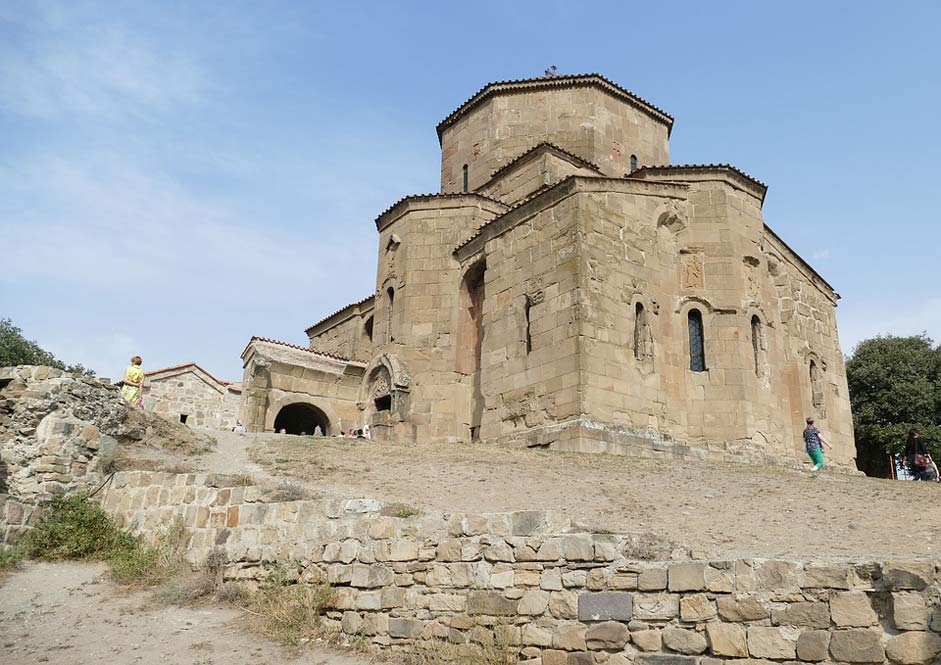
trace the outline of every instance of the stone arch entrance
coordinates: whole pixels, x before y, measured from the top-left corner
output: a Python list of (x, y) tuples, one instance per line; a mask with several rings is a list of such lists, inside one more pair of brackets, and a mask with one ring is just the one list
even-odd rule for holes
[(278, 412), (274, 421), (274, 432), (280, 432), (282, 428), (289, 434), (303, 434), (312, 435), (318, 426), (325, 437), (331, 434), (329, 417), (321, 410), (310, 404), (302, 402), (296, 402), (283, 406)]

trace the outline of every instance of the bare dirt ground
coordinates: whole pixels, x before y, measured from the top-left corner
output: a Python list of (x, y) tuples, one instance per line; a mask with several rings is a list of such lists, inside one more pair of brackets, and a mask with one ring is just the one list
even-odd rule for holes
[(64, 562), (26, 564), (0, 580), (0, 661), (5, 665), (87, 665), (91, 663), (109, 663), (129, 665), (366, 665), (369, 660), (315, 648), (298, 653), (287, 651), (278, 645), (247, 632), (240, 620), (239, 610), (223, 605), (188, 607), (155, 605), (147, 592), (128, 592), (110, 583), (105, 564)]
[[(657, 534), (689, 549), (696, 558), (745, 557), (796, 557), (867, 559), (937, 557), (941, 547), (941, 484), (881, 480), (826, 471), (817, 475), (808, 471), (747, 465), (649, 460), (610, 456), (493, 448), (481, 445), (382, 444), (364, 440), (265, 435), (222, 435), (214, 454), (225, 458), (227, 463), (268, 482), (290, 476), (315, 492), (348, 497), (367, 497), (402, 503), (424, 510), (448, 512), (493, 512), (534, 509), (557, 510), (591, 530)], [(248, 444), (250, 462), (242, 449)]]

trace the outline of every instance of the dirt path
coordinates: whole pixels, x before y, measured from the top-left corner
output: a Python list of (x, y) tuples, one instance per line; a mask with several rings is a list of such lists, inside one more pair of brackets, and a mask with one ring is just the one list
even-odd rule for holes
[(369, 661), (322, 650), (310, 650), (299, 655), (287, 652), (277, 645), (248, 633), (239, 623), (239, 610), (215, 605), (195, 607), (154, 606), (145, 592), (126, 593), (108, 581), (105, 564), (67, 563), (30, 563), (0, 580), (0, 661), (5, 665), (88, 665), (93, 663), (127, 665), (365, 665)]
[(918, 558), (936, 556), (941, 547), (941, 484), (879, 480), (828, 472), (816, 475), (806, 471), (730, 464), (643, 460), (614, 456), (503, 449), (477, 445), (383, 444), (362, 440), (267, 435), (243, 440), (252, 443), (251, 457), (276, 478), (292, 477), (321, 492), (347, 497), (370, 497), (442, 512), (493, 512), (533, 509), (556, 510), (595, 531), (652, 532), (692, 549), (694, 556), (710, 557)]

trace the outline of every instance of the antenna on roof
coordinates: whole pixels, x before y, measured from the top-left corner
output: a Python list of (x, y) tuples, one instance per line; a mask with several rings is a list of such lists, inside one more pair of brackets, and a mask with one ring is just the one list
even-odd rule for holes
[(557, 68), (554, 64), (547, 68), (544, 72), (544, 76), (548, 78), (553, 78), (559, 75), (557, 73)]

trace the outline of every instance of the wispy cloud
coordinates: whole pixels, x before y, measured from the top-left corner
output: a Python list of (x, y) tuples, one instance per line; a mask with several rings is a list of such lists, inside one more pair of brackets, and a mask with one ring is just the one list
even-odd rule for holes
[(179, 104), (198, 104), (204, 97), (208, 83), (206, 74), (191, 54), (162, 49), (143, 35), (116, 23), (106, 24), (63, 20), (67, 5), (40, 3), (33, 6), (22, 5), (0, 17), (11, 29), (11, 38), (0, 41), (0, 108), (26, 116), (48, 118), (75, 113), (102, 118), (114, 118), (130, 114), (145, 115), (159, 113)]
[(812, 258), (815, 260), (821, 260), (828, 259), (831, 254), (829, 248), (824, 248), (819, 250), (815, 250), (812, 254)]

